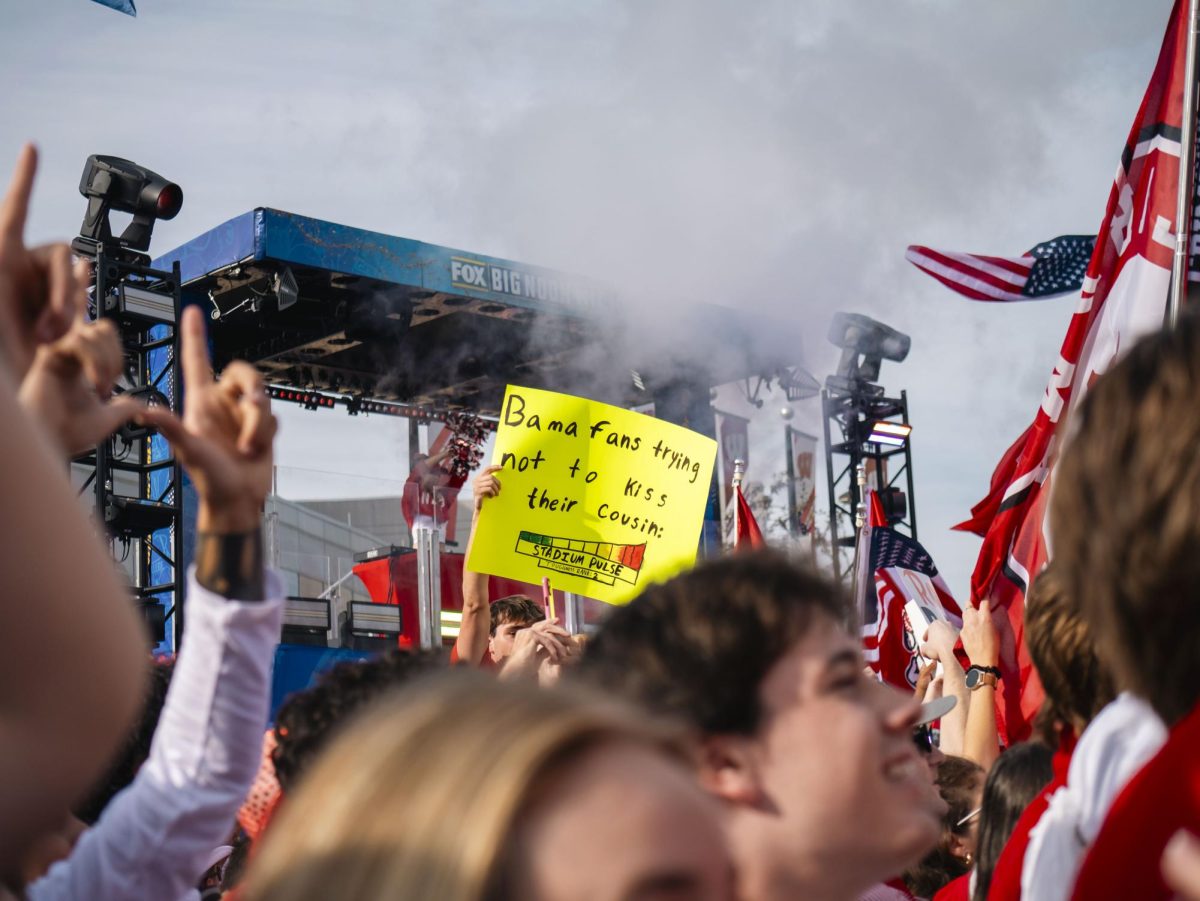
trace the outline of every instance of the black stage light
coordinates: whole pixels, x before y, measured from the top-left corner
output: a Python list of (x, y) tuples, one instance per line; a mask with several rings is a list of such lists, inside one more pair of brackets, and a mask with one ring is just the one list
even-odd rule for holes
[(834, 315), (828, 334), (829, 341), (844, 350), (837, 371), (837, 377), (872, 383), (878, 379), (882, 359), (900, 362), (906, 358), (911, 346), (911, 337), (865, 315), (839, 312)]
[[(182, 207), (183, 193), (180, 187), (152, 171), (127, 160), (111, 156), (91, 155), (86, 162), (79, 186), (80, 193), (88, 199), (88, 206), (80, 232), (81, 238), (99, 245), (116, 246), (135, 251), (148, 251), (154, 222), (159, 219), (169, 220), (175, 217)], [(128, 212), (134, 217), (119, 238), (114, 239), (109, 222), (110, 211)]]

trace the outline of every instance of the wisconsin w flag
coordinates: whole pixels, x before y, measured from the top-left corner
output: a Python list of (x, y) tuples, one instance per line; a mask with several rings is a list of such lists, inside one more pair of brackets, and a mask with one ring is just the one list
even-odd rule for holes
[(926, 550), (916, 541), (889, 527), (875, 491), (868, 491), (868, 516), (859, 536), (856, 581), (864, 660), (883, 681), (909, 691), (915, 686), (919, 670), (917, 658), (919, 624), (910, 623), (904, 609), (913, 600), (937, 619), (948, 620), (957, 630), (962, 627), (961, 611)]
[(906, 259), (924, 272), (958, 293), (974, 300), (1007, 302), (1046, 298), (1080, 291), (1095, 242), (1095, 236), (1065, 235), (1041, 243), (1020, 257), (999, 257), (940, 250), (912, 244), (906, 251)]
[(1010, 742), (1025, 738), (1043, 695), (1026, 652), (1023, 633), (1023, 606), (1028, 584), (1047, 559), (1045, 519), (1053, 467), (1062, 439), (1061, 423), (1094, 379), (1142, 334), (1162, 327), (1175, 241), (1173, 226), (1180, 171), (1182, 96), (1185, 80), (1186, 3), (1177, 0), (1152, 78), (1128, 138), (1086, 274), (1079, 304), (1072, 318), (1035, 420), (1019, 441), (1010, 448), (992, 480), (994, 489), (963, 526), (986, 534), (971, 583), (972, 604), (989, 597), (1001, 632), (1002, 693), (998, 699), (1001, 731)]

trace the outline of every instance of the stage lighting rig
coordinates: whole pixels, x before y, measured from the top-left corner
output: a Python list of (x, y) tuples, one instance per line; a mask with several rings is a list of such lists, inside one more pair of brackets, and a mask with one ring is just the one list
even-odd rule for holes
[[(159, 219), (173, 219), (182, 207), (183, 193), (180, 187), (147, 168), (114, 156), (91, 155), (86, 162), (79, 186), (80, 193), (89, 200), (79, 237), (73, 243), (74, 250), (84, 255), (95, 256), (97, 246), (137, 253), (148, 251), (154, 224)], [(113, 237), (108, 215), (114, 211), (129, 213), (133, 218), (119, 237)]]
[(838, 312), (834, 315), (828, 334), (829, 341), (843, 350), (836, 374), (837, 378), (853, 382), (872, 383), (878, 381), (882, 359), (900, 362), (908, 355), (911, 345), (911, 337), (863, 314)]
[[(166, 269), (153, 269), (148, 252), (155, 221), (174, 218), (183, 206), (182, 188), (145, 167), (115, 156), (93, 155), (87, 158), (78, 188), (88, 203), (79, 236), (72, 241), (72, 250), (95, 263), (89, 308), (97, 320), (109, 320), (121, 332), (124, 354), (122, 389), (178, 411), (181, 393), (177, 328), (182, 310), (181, 273), (178, 261)], [(118, 558), (146, 615), (172, 619), (176, 641), (183, 632), (183, 476), (168, 444), (148, 426), (128, 426), (77, 459), (75, 466), (91, 471), (84, 480), (94, 491), (98, 521), (105, 523)], [(114, 212), (131, 215), (129, 225), (115, 237), (109, 215)]]
[(858, 514), (864, 503), (858, 478), (869, 480), (881, 500), (889, 523), (915, 539), (917, 533), (908, 409), (906, 392), (901, 391), (898, 397), (886, 396), (879, 379), (883, 359), (901, 363), (910, 351), (912, 338), (885, 324), (861, 314), (839, 312), (834, 315), (827, 335), (831, 343), (843, 350), (836, 372), (826, 377), (822, 400), (824, 419), (824, 441), (834, 573), (840, 578), (843, 572), (852, 573), (854, 567), (844, 568), (840, 555), (857, 545)]

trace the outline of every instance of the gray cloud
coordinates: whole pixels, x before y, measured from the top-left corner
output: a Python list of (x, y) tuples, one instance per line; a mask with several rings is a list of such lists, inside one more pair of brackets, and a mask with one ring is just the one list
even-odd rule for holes
[[(605, 278), (646, 306), (675, 311), (698, 299), (786, 319), (815, 373), (827, 372), (835, 357), (822, 335), (834, 309), (862, 310), (914, 335), (911, 359), (883, 370), (889, 388), (908, 387), (913, 412), (921, 535), (959, 593), (963, 593), (978, 541), (946, 532), (981, 495), (1000, 452), (1031, 420), (1070, 313), (1070, 300), (1005, 308), (962, 302), (905, 264), (906, 243), (1014, 254), (1053, 234), (1097, 228), (1121, 147), (1155, 58), (1170, 5), (1169, 0), (970, 3), (953, 0), (758, 0), (617, 0), (432, 3), (347, 2), (142, 2), (142, 17), (132, 21), (84, 0), (10, 4), (0, 42), (0, 68), (7, 88), (0, 100), (0, 167), (9, 168), (21, 139), (36, 137), (45, 153), (30, 235), (42, 240), (73, 233), (83, 213), (75, 185), (87, 153), (127, 155), (182, 183), (188, 196), (181, 217), (158, 228), (154, 247), (162, 250), (251, 207), (264, 205)], [(764, 452), (760, 480), (781, 464), (782, 427), (771, 402), (754, 426)], [(371, 454), (388, 475), (400, 450), (390, 431)], [(305, 427), (296, 420), (283, 458), (304, 460)], [(812, 404), (797, 407), (796, 425), (820, 428)]]

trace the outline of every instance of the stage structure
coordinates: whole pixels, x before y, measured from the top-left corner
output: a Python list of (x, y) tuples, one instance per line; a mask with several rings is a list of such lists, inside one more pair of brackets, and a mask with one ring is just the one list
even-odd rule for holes
[(836, 579), (851, 576), (854, 568), (847, 563), (852, 559), (864, 513), (863, 489), (857, 479), (861, 467), (865, 476), (865, 487), (877, 490), (890, 525), (916, 539), (917, 529), (907, 398), (905, 390), (897, 397), (888, 395), (878, 382), (882, 359), (901, 362), (907, 355), (912, 339), (879, 322), (858, 314), (836, 313), (831, 325), (828, 339), (844, 350), (836, 374), (827, 377), (821, 396), (824, 419), (824, 441), (830, 516), (831, 555)]
[[(439, 420), (458, 409), (496, 418), (508, 383), (578, 394), (625, 407), (652, 407), (656, 416), (712, 436), (715, 430), (709, 392), (714, 386), (749, 377), (778, 378), (799, 362), (800, 327), (697, 302), (655, 338), (637, 313), (655, 298), (623, 302), (605, 285), (545, 268), (355, 228), (261, 207), (232, 219), (155, 260), (158, 268), (180, 267), (185, 303), (201, 303), (208, 313), (215, 366), (219, 368), (235, 358), (247, 359), (263, 373), (274, 399), (297, 403), (324, 416), (339, 408), (350, 414), (400, 415), (410, 421), (410, 448), (416, 451), (416, 423)], [(436, 630), (439, 581), (436, 572), (423, 570), (418, 579), (423, 609), (420, 619)], [(705, 543), (714, 551), (721, 544), (714, 480), (704, 530)], [(416, 536), (417, 557), (431, 567), (433, 536)], [(437, 643), (436, 636), (421, 636), (421, 643)]]
[[(94, 284), (90, 302), (93, 318), (111, 320), (121, 335), (124, 351), (124, 372), (115, 389), (137, 395), (147, 402), (178, 408), (180, 384), (177, 328), (181, 305), (179, 266), (152, 267), (147, 252), (155, 220), (173, 218), (182, 207), (182, 189), (151, 171), (121, 158), (96, 155), (87, 158), (79, 191), (89, 201), (80, 234), (72, 243), (72, 250), (94, 263)], [(163, 642), (169, 621), (177, 644), (183, 629), (182, 601), (184, 544), (183, 483), (180, 469), (162, 436), (130, 425), (72, 463), (82, 481), (81, 492), (93, 491), (98, 520), (104, 524), (115, 558), (127, 568), (141, 613), (155, 642)], [(133, 215), (123, 234), (113, 236), (108, 217), (113, 210)]]

